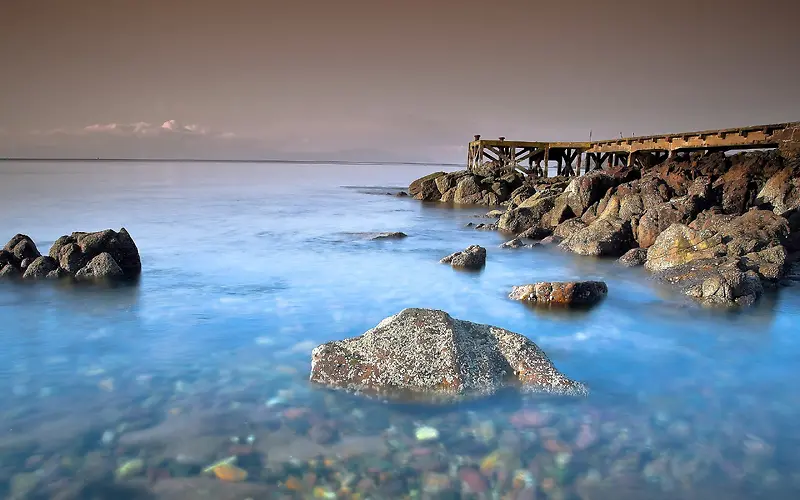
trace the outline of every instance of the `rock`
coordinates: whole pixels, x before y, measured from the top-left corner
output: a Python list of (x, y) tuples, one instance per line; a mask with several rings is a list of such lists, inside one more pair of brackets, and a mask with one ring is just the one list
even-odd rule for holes
[(396, 197), (407, 197), (410, 195), (406, 192), (404, 191), (400, 191), (395, 194)]
[(451, 172), (440, 176), (435, 179), (435, 183), (437, 188), (441, 193), (445, 193), (451, 189), (456, 187), (458, 183), (459, 179), (470, 174), (465, 170), (460, 170), (462, 171)]
[(439, 263), (448, 264), (457, 268), (471, 269), (476, 270), (484, 267), (486, 260), (486, 249), (478, 245), (471, 245), (462, 251), (456, 252), (441, 259)]
[(630, 221), (624, 221), (614, 218), (599, 219), (586, 227), (574, 232), (560, 243), (560, 247), (581, 255), (596, 256), (610, 256), (619, 257), (631, 248), (633, 244), (633, 236)]
[(619, 184), (621, 180), (606, 173), (598, 170), (575, 178), (571, 181), (564, 191), (565, 199), (565, 204), (575, 216), (579, 217), (593, 204), (599, 201), (609, 189)]
[(642, 248), (633, 248), (620, 257), (618, 260), (619, 263), (627, 267), (634, 267), (643, 265), (646, 261), (647, 257), (647, 250)]
[(723, 258), (711, 258), (692, 261), (681, 265), (671, 267), (656, 274), (659, 278), (679, 287), (687, 295), (696, 299), (705, 305), (736, 305), (745, 306), (753, 304), (761, 295), (763, 291), (763, 287), (757, 274), (752, 271), (743, 271), (738, 268), (736, 261), (727, 260)]
[(771, 211), (763, 210), (751, 210), (742, 215), (731, 219), (727, 223), (720, 226), (719, 231), (727, 248), (728, 255), (737, 256), (742, 256), (749, 253), (757, 252), (776, 245), (785, 245), (790, 234), (789, 221)]
[(766, 179), (779, 171), (782, 166), (781, 157), (776, 150), (768, 152), (753, 152), (749, 154), (738, 154), (730, 158), (731, 168), (717, 179), (712, 186), (723, 212), (735, 214), (741, 214), (749, 207), (754, 205), (761, 187), (766, 184)]
[(518, 234), (518, 238), (530, 239), (535, 240), (540, 240), (547, 237), (551, 235), (553, 231), (550, 229), (537, 226), (534, 226)]
[(416, 199), (424, 201), (435, 201), (441, 198), (442, 194), (437, 187), (436, 183), (436, 179), (441, 176), (445, 175), (445, 172), (436, 172), (413, 181), (410, 185), (408, 191), (409, 195)]
[(50, 273), (58, 273), (59, 266), (57, 262), (52, 258), (48, 256), (40, 256), (33, 261), (26, 269), (23, 275), (23, 279), (36, 279), (55, 278), (59, 276)]
[(453, 318), (444, 311), (424, 309), (405, 309), (399, 313), (383, 320), (377, 326), (358, 337), (326, 343), (314, 349), (312, 353), (310, 381), (328, 387), (393, 399), (407, 400), (450, 401), (489, 395), (507, 387), (516, 387), (526, 391), (574, 395), (584, 395), (589, 392), (583, 384), (570, 380), (557, 371), (544, 352), (524, 336), (493, 326), (478, 324)]
[(75, 243), (67, 243), (57, 249), (57, 255), (53, 256), (53, 249), (55, 246), (51, 249), (50, 255), (58, 261), (60, 267), (69, 273), (74, 275), (77, 272), (88, 263), (88, 259), (81, 249), (80, 246)]
[[(141, 497), (156, 500), (232, 500), (277, 498), (274, 487), (266, 484), (248, 481), (242, 482), (227, 482), (214, 478), (198, 477), (180, 477), (163, 479), (156, 482), (152, 487), (152, 493)], [(137, 498), (131, 497), (113, 496), (104, 498)]]
[(22, 275), (21, 271), (15, 267), (11, 264), (6, 264), (1, 266), (0, 267), (0, 278), (7, 278), (18, 277)]
[(539, 225), (542, 221), (544, 216), (553, 208), (556, 196), (542, 197), (535, 194), (533, 197), (523, 202), (519, 207), (508, 210), (502, 215), (498, 223), (498, 229), (513, 233), (518, 234), (528, 229)]
[(780, 214), (800, 206), (800, 165), (796, 166), (788, 166), (779, 171), (769, 178), (757, 196), (756, 203), (766, 203), (772, 206), (775, 213)]
[(587, 226), (582, 220), (577, 218), (573, 218), (563, 222), (556, 227), (553, 232), (553, 235), (560, 240), (563, 240), (569, 237), (574, 233), (586, 227)]
[(86, 265), (75, 274), (75, 278), (81, 280), (104, 279), (116, 279), (123, 278), (124, 274), (121, 268), (108, 252), (103, 252), (90, 260)]
[(382, 232), (384, 233), (378, 233), (369, 239), (375, 240), (384, 239), (400, 239), (408, 237), (405, 233), (401, 232)]
[(647, 249), (647, 256), (645, 264), (645, 268), (653, 273), (688, 263), (695, 260), (715, 258), (725, 253), (719, 246), (722, 242), (722, 238), (717, 234), (711, 231), (696, 231), (683, 224), (673, 224), (658, 236), (654, 244)]
[(607, 295), (607, 285), (600, 281), (585, 281), (581, 282), (542, 282), (528, 285), (514, 286), (508, 298), (530, 303), (556, 305), (592, 305), (598, 302)]
[(22, 234), (17, 234), (5, 245), (4, 250), (12, 254), (19, 263), (25, 259), (35, 259), (41, 256), (33, 240), (29, 236)]
[(480, 203), (483, 197), (478, 177), (472, 175), (468, 175), (459, 179), (455, 189), (453, 202), (459, 204), (473, 204)]
[(500, 218), (505, 212), (506, 211), (494, 209), (488, 212), (485, 216), (489, 218)]
[(529, 246), (524, 243), (523, 243), (521, 239), (517, 238), (515, 238), (500, 245), (500, 248), (509, 248), (513, 249), (522, 248), (527, 246)]

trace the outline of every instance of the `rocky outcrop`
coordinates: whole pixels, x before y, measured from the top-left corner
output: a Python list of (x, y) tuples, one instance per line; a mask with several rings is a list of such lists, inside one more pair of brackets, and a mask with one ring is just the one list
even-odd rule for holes
[(583, 306), (592, 305), (598, 302), (607, 295), (607, 285), (600, 281), (584, 281), (582, 282), (542, 282), (528, 285), (514, 286), (509, 294), (509, 298), (529, 303), (536, 304), (571, 306)]
[(407, 309), (383, 320), (377, 326), (358, 337), (326, 343), (312, 351), (310, 381), (327, 387), (389, 399), (439, 402), (467, 399), (490, 395), (504, 388), (513, 387), (525, 391), (572, 395), (585, 395), (589, 392), (583, 384), (569, 379), (559, 372), (541, 349), (524, 336), (504, 329), (453, 318), (444, 311), (424, 309)]
[(400, 232), (382, 232), (374, 235), (369, 238), (373, 240), (394, 239), (402, 239), (407, 237), (407, 234)]
[(0, 277), (20, 277), (33, 280), (69, 277), (79, 280), (90, 280), (107, 279), (112, 280), (137, 278), (141, 272), (141, 263), (137, 246), (127, 231), (123, 228), (118, 232), (110, 229), (96, 232), (77, 232), (58, 238), (54, 243), (45, 257), (41, 255), (30, 237), (20, 234), (14, 236), (0, 253)]
[[(684, 291), (706, 303), (748, 303), (760, 294), (751, 279), (755, 276), (762, 287), (769, 287), (782, 279), (788, 267), (800, 257), (800, 159), (773, 151), (763, 152), (693, 154), (689, 157), (677, 157), (653, 166), (595, 171), (576, 178), (530, 178), (514, 180), (515, 173), (509, 172), (507, 185), (514, 190), (490, 190), (502, 175), (497, 169), (447, 174), (452, 180), (438, 182), (454, 198), (459, 182), (464, 182), (462, 201), (488, 200), (488, 193), (507, 207), (497, 223), (496, 228), (520, 238), (540, 240), (542, 244), (558, 243), (562, 249), (583, 255), (619, 257), (622, 265), (645, 265), (646, 269), (660, 277), (680, 285)], [(699, 281), (707, 284), (704, 289), (686, 285)], [(709, 265), (712, 261), (723, 267), (714, 273)]]
[(437, 172), (423, 177), (414, 181), (410, 184), (408, 192), (413, 198), (424, 201), (437, 201), (441, 196), (441, 192), (437, 189), (436, 179), (446, 174), (443, 172)]
[(485, 266), (486, 258), (486, 249), (478, 245), (471, 245), (462, 251), (456, 252), (445, 257), (440, 260), (440, 263), (446, 264), (450, 264), (452, 267), (473, 270), (480, 270)]

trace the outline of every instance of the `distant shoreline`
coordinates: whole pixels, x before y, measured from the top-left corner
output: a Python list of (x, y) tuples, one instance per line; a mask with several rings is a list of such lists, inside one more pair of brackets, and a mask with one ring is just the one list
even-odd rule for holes
[(138, 159), (134, 158), (30, 158), (26, 157), (20, 158), (13, 158), (5, 157), (0, 158), (0, 162), (115, 162), (125, 162), (156, 163), (160, 162), (185, 163), (278, 163), (301, 164), (323, 164), (346, 165), (395, 165), (463, 167), (463, 164), (453, 163), (421, 162), (385, 161), (358, 161), (336, 160), (300, 160), (266, 159), (241, 160), (235, 159), (181, 159), (159, 158)]

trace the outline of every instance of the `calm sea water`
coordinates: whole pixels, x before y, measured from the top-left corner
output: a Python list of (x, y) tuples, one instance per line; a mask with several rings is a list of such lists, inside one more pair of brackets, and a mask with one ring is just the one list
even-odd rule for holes
[[(341, 498), (466, 498), (470, 489), (492, 498), (691, 498), (723, 493), (728, 498), (795, 498), (800, 490), (800, 393), (793, 384), (800, 376), (800, 286), (768, 294), (756, 307), (737, 313), (703, 310), (648, 278), (644, 270), (624, 268), (610, 261), (577, 257), (551, 248), (501, 249), (502, 235), (468, 228), (487, 208), (447, 208), (389, 195), (435, 167), (207, 164), (4, 163), (0, 165), (0, 234), (4, 242), (19, 231), (31, 236), (44, 254), (56, 238), (71, 231), (127, 227), (139, 247), (144, 272), (138, 285), (112, 288), (0, 283), (0, 485), (7, 493), (69, 488), (74, 482), (135, 462), (127, 482), (146, 481), (157, 492), (159, 485), (205, 481), (236, 495), (243, 484), (268, 485), (271, 494), (310, 497), (338, 492)], [(309, 351), (321, 342), (357, 335), (405, 307), (440, 308), (457, 318), (500, 326), (526, 335), (543, 348), (562, 372), (589, 385), (593, 394), (586, 400), (506, 398), (437, 411), (372, 403), (308, 387)], [(528, 308), (506, 298), (512, 286), (536, 281), (598, 279), (608, 282), (609, 298), (590, 311), (557, 312)], [(462, 273), (438, 263), (440, 257), (477, 243), (488, 248), (487, 266), (480, 274)], [(246, 483), (197, 478), (200, 466), (239, 452)], [(401, 230), (410, 236), (400, 241), (370, 241), (363, 233)], [(255, 442), (259, 463), (248, 462), (230, 439)], [(422, 426), (434, 427), (440, 436), (434, 441), (417, 442), (415, 432)], [(177, 487), (162, 489), (159, 498), (196, 498)], [(383, 441), (359, 450), (357, 438), (376, 437)], [(308, 480), (310, 466), (330, 469)], [(175, 446), (203, 448), (190, 457)], [(434, 465), (421, 467), (419, 457), (433, 457)], [(328, 453), (333, 457), (319, 465), (312, 458)]]

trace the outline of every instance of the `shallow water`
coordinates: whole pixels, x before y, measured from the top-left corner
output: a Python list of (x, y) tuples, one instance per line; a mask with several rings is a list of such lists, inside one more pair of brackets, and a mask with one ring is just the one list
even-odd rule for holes
[[(576, 498), (706, 498), (711, 494), (734, 498), (795, 498), (800, 491), (800, 394), (792, 385), (800, 374), (800, 286), (768, 294), (756, 307), (737, 313), (699, 309), (672, 290), (651, 281), (643, 270), (624, 268), (610, 261), (577, 257), (551, 248), (501, 249), (502, 235), (464, 227), (468, 222), (479, 223), (486, 208), (450, 208), (387, 195), (434, 169), (428, 167), (211, 164), (108, 164), (94, 163), (0, 163), (0, 236), (5, 241), (18, 232), (29, 233), (44, 254), (62, 233), (127, 227), (142, 255), (143, 273), (138, 285), (110, 288), (0, 282), (0, 488), (38, 498), (75, 487), (71, 498), (95, 498), (74, 484), (97, 477), (106, 498), (124, 498), (106, 475), (138, 458), (145, 464), (117, 483), (154, 490), (159, 498), (197, 498), (198, 485), (219, 489), (208, 498), (310, 498), (338, 492), (341, 498)], [(406, 307), (440, 308), (457, 318), (500, 326), (530, 336), (567, 376), (586, 382), (593, 393), (585, 400), (506, 396), (462, 407), (434, 409), (373, 403), (312, 388), (307, 383), (310, 350), (318, 343), (359, 334)], [(533, 310), (506, 298), (513, 285), (549, 280), (600, 279), (608, 283), (609, 297), (589, 311)], [(472, 243), (488, 247), (487, 265), (481, 273), (457, 272), (437, 260)], [(233, 454), (248, 476), (245, 484), (198, 478), (204, 467)], [(364, 233), (401, 230), (410, 236), (398, 241), (370, 241)], [(438, 429), (438, 440), (418, 443), (414, 432), (423, 425)]]

